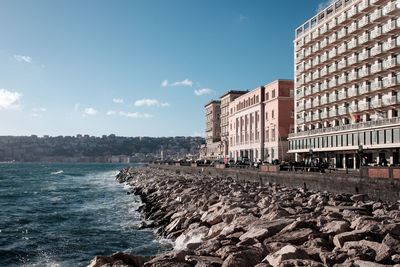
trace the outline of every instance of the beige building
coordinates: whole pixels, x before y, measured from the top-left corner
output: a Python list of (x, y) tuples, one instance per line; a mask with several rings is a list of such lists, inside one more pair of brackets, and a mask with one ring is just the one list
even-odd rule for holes
[(290, 152), (295, 154), (297, 160), (316, 158), (329, 161), (333, 165), (339, 168), (357, 168), (365, 158), (370, 165), (386, 161), (390, 164), (399, 164), (400, 132), (400, 120), (399, 116), (400, 106), (400, 56), (400, 7), (398, 1), (384, 0), (338, 0), (296, 29), (294, 45), (295, 65), (295, 133), (290, 135)]
[(229, 117), (230, 115), (229, 104), (233, 101), (238, 97), (248, 92), (249, 91), (240, 91), (230, 90), (224, 94), (219, 97), (221, 100), (221, 121), (220, 125), (221, 129), (221, 150), (222, 148), (221, 154), (225, 157), (229, 155)]
[(213, 100), (204, 106), (206, 110), (206, 144), (205, 149), (206, 159), (213, 160), (219, 159), (222, 157), (221, 150), (221, 101)]

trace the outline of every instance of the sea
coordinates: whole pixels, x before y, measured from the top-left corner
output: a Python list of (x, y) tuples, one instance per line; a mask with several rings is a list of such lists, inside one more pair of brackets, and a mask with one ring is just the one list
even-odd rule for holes
[(110, 255), (118, 251), (143, 256), (152, 256), (172, 249), (173, 244), (169, 240), (161, 239), (154, 233), (154, 229), (139, 230), (139, 225), (143, 219), (142, 215), (136, 210), (142, 204), (138, 196), (126, 194), (128, 187), (115, 181), (115, 177), (119, 170), (125, 167), (139, 165), (110, 164), (30, 163), (14, 163), (0, 163), (0, 266), (87, 266), (96, 255)]

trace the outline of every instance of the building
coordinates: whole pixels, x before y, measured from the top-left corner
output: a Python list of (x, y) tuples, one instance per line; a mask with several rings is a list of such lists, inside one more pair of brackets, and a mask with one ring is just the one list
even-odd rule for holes
[(295, 133), (290, 135), (290, 152), (295, 154), (297, 160), (308, 160), (315, 158), (328, 161), (337, 168), (358, 168), (361, 162), (365, 160), (371, 165), (386, 161), (391, 164), (399, 164), (400, 132), (399, 104), (400, 100), (399, 88), (400, 80), (399, 72), (400, 66), (400, 7), (397, 1), (385, 0), (338, 0), (296, 29), (294, 42), (295, 70)]
[(221, 126), (220, 122), (221, 110), (221, 101), (213, 100), (204, 106), (206, 110), (206, 147), (205, 145), (206, 151), (206, 159), (213, 160), (219, 159), (222, 157), (221, 150)]
[(233, 101), (238, 97), (248, 92), (249, 91), (240, 91), (230, 90), (224, 94), (219, 97), (221, 101), (221, 120), (220, 124), (221, 130), (221, 150), (222, 148), (221, 154), (225, 157), (229, 155), (229, 118), (230, 114), (229, 109), (229, 104)]
[(287, 138), (290, 131), (294, 128), (293, 117), (294, 113), (293, 106), (293, 80), (277, 80), (267, 85), (261, 86), (249, 92), (238, 97), (233, 101), (229, 105), (230, 114), (229, 119), (229, 153), (230, 157), (236, 160), (243, 158), (247, 158), (251, 161), (265, 160), (271, 162), (275, 159), (288, 160), (289, 158), (287, 154), (288, 146)]

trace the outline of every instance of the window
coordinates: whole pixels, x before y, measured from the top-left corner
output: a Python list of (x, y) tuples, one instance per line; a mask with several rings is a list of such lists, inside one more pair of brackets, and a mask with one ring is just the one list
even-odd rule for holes
[(271, 132), (271, 141), (275, 141), (275, 129), (272, 129)]
[(259, 96), (257, 94), (256, 99), (256, 103), (260, 102), (259, 101)]
[(275, 98), (275, 89), (273, 89), (272, 92), (272, 98)]
[(294, 118), (294, 110), (291, 110), (290, 113), (290, 117), (293, 118)]
[(267, 92), (266, 95), (266, 100), (269, 100), (269, 92)]
[(268, 112), (266, 112), (265, 115), (265, 120), (268, 120)]
[(272, 110), (271, 115), (272, 119), (276, 118), (275, 117), (274, 114), (274, 110)]
[(265, 142), (269, 142), (269, 131), (268, 128), (265, 132)]

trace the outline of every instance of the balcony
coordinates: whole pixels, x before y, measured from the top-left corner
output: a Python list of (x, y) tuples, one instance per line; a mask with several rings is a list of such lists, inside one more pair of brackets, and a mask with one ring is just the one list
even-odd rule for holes
[(332, 94), (330, 95), (329, 96), (329, 101), (330, 103), (335, 102), (337, 101), (338, 97), (338, 95), (336, 94)]
[(324, 24), (320, 29), (320, 34), (323, 35), (328, 29), (327, 24)]
[(341, 39), (347, 35), (347, 30), (345, 28), (341, 29), (338, 33), (338, 39)]
[(320, 48), (320, 47), (319, 43), (315, 43), (312, 47), (312, 50), (315, 52), (319, 50)]
[(358, 28), (357, 22), (353, 22), (349, 28), (348, 29), (348, 34), (354, 33)]
[(341, 91), (343, 92), (339, 92), (338, 97), (339, 100), (342, 100), (347, 98), (348, 96), (346, 91)]
[(381, 18), (382, 16), (382, 10), (380, 9), (375, 9), (373, 13), (372, 13), (370, 17), (371, 21), (372, 22), (373, 22)]
[(296, 124), (300, 124), (304, 123), (304, 118), (297, 118), (296, 120)]
[(329, 51), (329, 57), (330, 59), (335, 57), (339, 54), (337, 54), (337, 50), (335, 48)]
[(312, 93), (310, 88), (307, 88), (305, 91), (305, 96), (310, 95)]
[(383, 88), (382, 85), (382, 81), (378, 81), (378, 82), (371, 83), (371, 87), (370, 89), (371, 91), (375, 91), (379, 90)]
[(350, 18), (354, 17), (357, 13), (357, 8), (354, 6), (348, 11), (347, 16), (349, 18)]
[(303, 111), (304, 110), (304, 106), (305, 105), (301, 104), (297, 106), (297, 113), (299, 111)]
[(359, 105), (359, 110), (361, 111), (370, 109), (370, 103), (368, 102), (360, 102)]
[(338, 18), (338, 24), (340, 24), (347, 20), (347, 18), (346, 13), (342, 13)]
[(312, 88), (312, 92), (313, 94), (319, 92), (320, 90), (319, 86), (317, 85), (313, 87)]
[(312, 106), (315, 107), (319, 106), (320, 104), (320, 102), (318, 98), (315, 98), (312, 102)]
[(323, 77), (323, 76), (327, 75), (328, 72), (326, 67), (324, 67), (320, 72), (320, 76)]
[(303, 91), (299, 91), (301, 92), (297, 93), (297, 97), (298, 99), (304, 97), (304, 92)]
[(375, 56), (382, 53), (383, 51), (383, 46), (381, 45), (377, 45), (379, 46), (376, 46), (371, 49), (371, 56)]
[(370, 92), (370, 85), (364, 85), (358, 88), (360, 89), (358, 90), (360, 95)]
[(351, 104), (353, 105), (349, 105), (348, 109), (349, 113), (350, 111), (353, 112), (357, 112), (359, 110), (358, 105), (357, 105)]
[(384, 98), (382, 98), (382, 105), (384, 106), (393, 105), (399, 103), (399, 97), (400, 95), (396, 96), (392, 96)]
[(383, 8), (382, 12), (383, 10), (383, 15), (388, 15), (392, 13), (392, 12), (396, 10), (396, 2), (390, 2)]
[(369, 18), (368, 16), (364, 16), (361, 20), (358, 21), (358, 28), (361, 28), (365, 26), (369, 23)]
[(399, 83), (399, 78), (395, 77), (387, 77), (383, 79), (382, 84), (383, 88), (386, 88), (398, 85)]
[(350, 50), (355, 49), (358, 45), (358, 39), (352, 39), (348, 44), (348, 49)]
[(328, 101), (327, 97), (321, 97), (320, 102), (321, 105), (327, 104), (328, 102)]
[(325, 83), (322, 83), (320, 87), (321, 91), (323, 91), (327, 89), (328, 89), (328, 83), (324, 82)]
[(370, 5), (369, 0), (364, 0), (360, 3), (359, 8), (359, 12), (365, 12), (370, 6), (371, 8), (371, 3)]
[(336, 109), (332, 109), (330, 110), (329, 111), (329, 117), (333, 117), (338, 115), (338, 110)]
[(370, 70), (369, 68), (365, 68), (363, 69), (359, 72), (358, 77), (364, 77), (368, 75), (370, 75)]
[(361, 45), (366, 43), (371, 40), (370, 36), (369, 34), (365, 34), (365, 33), (360, 37), (359, 42), (360, 46)]
[(347, 50), (347, 45), (348, 44), (344, 43), (339, 47), (338, 52), (340, 54), (345, 53)]
[(319, 113), (315, 113), (312, 115), (312, 119), (315, 120), (320, 120), (320, 114)]
[(396, 29), (397, 25), (397, 20), (393, 20), (395, 21), (390, 21), (386, 24), (383, 27), (383, 33), (388, 33)]
[(346, 107), (339, 107), (338, 114), (340, 115), (344, 115), (348, 113), (348, 108)]
[(322, 119), (324, 119), (328, 117), (328, 113), (327, 112), (324, 112), (320, 113), (321, 120)]
[(347, 61), (348, 60), (344, 60), (340, 61), (338, 65), (338, 69), (342, 69), (348, 66)]
[(330, 74), (331, 73), (335, 72), (339, 69), (338, 68), (336, 64), (332, 64), (333, 65), (329, 66), (328, 70)]
[(320, 43), (320, 47), (321, 49), (327, 46), (328, 45), (328, 41), (329, 40), (325, 39)]
[(338, 80), (334, 79), (330, 80), (328, 84), (329, 88), (332, 88), (338, 85)]
[(378, 27), (371, 31), (371, 37), (372, 39), (376, 39), (382, 36), (383, 32), (382, 27)]
[(382, 100), (380, 99), (376, 99), (372, 100), (370, 104), (370, 108), (378, 108), (382, 106)]
[(384, 42), (383, 45), (383, 51), (387, 51), (392, 49), (396, 47), (396, 41), (394, 40), (390, 40), (392, 41)]
[(312, 39), (315, 39), (319, 37), (319, 30), (318, 29), (314, 31), (314, 33), (313, 31), (311, 35)]
[(355, 56), (351, 56), (353, 57), (348, 58), (348, 64), (351, 65), (358, 63), (358, 58)]
[(354, 87), (349, 89), (348, 90), (348, 96), (351, 97), (358, 95), (358, 89)]
[(336, 19), (335, 18), (330, 22), (328, 23), (328, 27), (329, 29), (333, 29), (338, 26), (338, 23)]
[(357, 130), (359, 131), (363, 129), (370, 129), (375, 127), (376, 126), (383, 126), (388, 125), (399, 124), (400, 122), (400, 118), (398, 117), (393, 117), (395, 118), (382, 119), (380, 120), (363, 122), (352, 124), (338, 126), (326, 128), (300, 132), (292, 134), (288, 134), (290, 138), (295, 137), (297, 137), (309, 135), (324, 134), (337, 132), (349, 130)]
[(331, 44), (337, 41), (338, 39), (336, 35), (337, 34), (332, 34), (329, 38), (329, 43)]
[(311, 101), (307, 101), (309, 102), (306, 102), (305, 108), (308, 109), (309, 109), (313, 106), (312, 105)]

